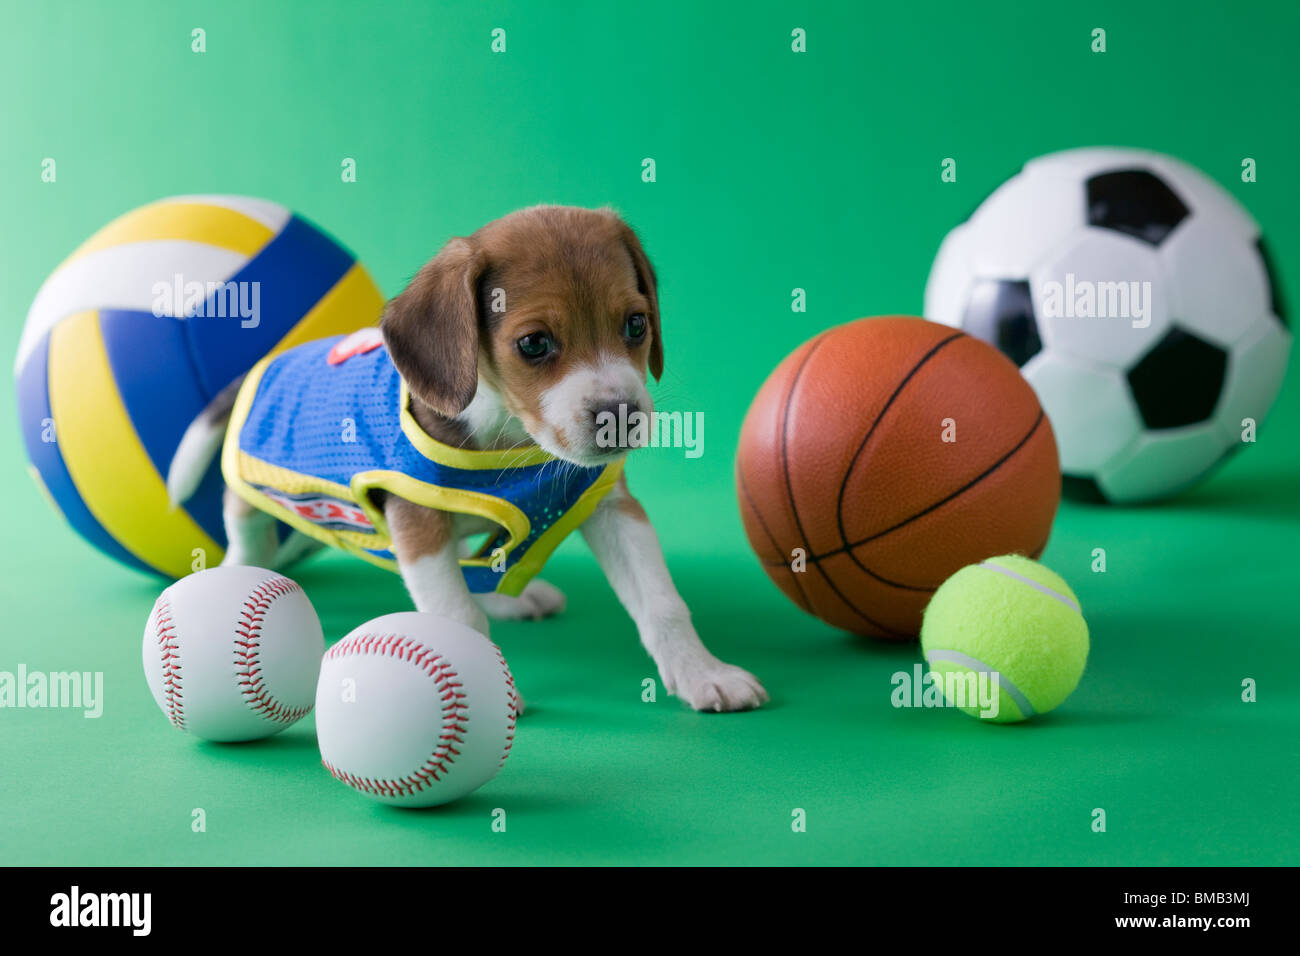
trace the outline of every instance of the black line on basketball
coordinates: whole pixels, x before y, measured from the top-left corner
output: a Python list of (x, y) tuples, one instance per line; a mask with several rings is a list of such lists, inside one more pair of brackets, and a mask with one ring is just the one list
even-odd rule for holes
[(814, 566), (832, 590), (848, 608), (869, 624), (892, 636), (900, 638), (911, 637), (912, 635), (887, 627), (865, 613), (843, 594), (820, 563), (814, 563)]
[[(800, 379), (814, 353), (829, 334), (824, 332), (815, 339), (800, 364), (789, 386), (782, 415), (781, 446), (781, 460), (788, 501), (800, 540), (808, 544), (808, 537), (804, 531), (793, 495), (790, 478), (787, 441), (790, 409)], [(849, 609), (867, 623), (889, 634), (901, 637), (906, 636), (885, 626), (863, 612), (848, 600), (821, 566), (814, 561), (814, 566), (832, 590), (844, 603)]]
[(967, 337), (959, 331), (935, 344), (907, 373), (893, 391), (865, 433), (844, 474), (836, 503), (836, 520), (841, 539), (845, 547), (849, 546), (843, 515), (843, 504), (848, 481), (859, 458), (883, 418), (908, 383), (931, 358), (955, 339)]
[[(742, 493), (759, 522), (762, 529), (775, 551), (779, 554), (783, 551), (768, 527), (760, 510), (757, 506), (751, 494), (741, 469), (737, 469), (737, 475)], [(800, 596), (800, 606), (810, 614), (815, 614), (812, 605), (799, 580), (797, 572), (790, 569)], [(766, 567), (789, 567), (785, 561), (768, 562), (760, 559), (760, 564)]]
[[(1035, 434), (1045, 419), (1041, 408), (1038, 415), (1028, 432), (1001, 458), (983, 472), (950, 494), (888, 528), (846, 546), (819, 556), (819, 559), (846, 551), (857, 564), (874, 577), (879, 577), (865, 568), (853, 553), (852, 549), (883, 537), (931, 512), (964, 493), (986, 478), (1014, 456)], [(884, 583), (894, 583), (881, 578)]]
[(812, 356), (828, 335), (823, 331), (812, 343), (800, 364), (788, 388), (782, 415), (781, 442), (781, 461), (788, 501), (800, 540), (808, 544), (811, 552), (811, 543), (802, 526), (793, 495), (789, 469), (787, 437), (788, 433), (790, 409), (800, 379)]

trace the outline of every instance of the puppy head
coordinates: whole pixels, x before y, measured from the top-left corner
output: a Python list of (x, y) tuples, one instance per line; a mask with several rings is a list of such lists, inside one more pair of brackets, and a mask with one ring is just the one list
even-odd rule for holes
[(452, 239), (387, 307), (380, 326), (392, 358), (413, 396), (446, 418), (462, 417), (474, 399), (487, 391), (538, 445), (557, 457), (587, 466), (608, 463), (626, 453), (627, 447), (609, 446), (605, 416), (653, 411), (645, 382), (647, 369), (658, 379), (662, 372), (663, 354), (655, 274), (634, 232), (613, 211), (538, 205), (487, 224), (469, 237)]

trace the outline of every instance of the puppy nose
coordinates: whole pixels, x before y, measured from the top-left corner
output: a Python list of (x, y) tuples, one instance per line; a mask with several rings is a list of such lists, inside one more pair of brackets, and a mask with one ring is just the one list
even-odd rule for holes
[(635, 412), (639, 411), (639, 405), (634, 401), (625, 400), (604, 402), (591, 406), (591, 412), (593, 425), (599, 426), (607, 420), (604, 416), (610, 416), (609, 420), (615, 423), (620, 422), (620, 413), (625, 421)]

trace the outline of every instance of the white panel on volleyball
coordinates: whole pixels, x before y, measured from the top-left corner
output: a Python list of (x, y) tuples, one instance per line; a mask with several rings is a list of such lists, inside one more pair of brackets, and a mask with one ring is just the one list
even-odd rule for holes
[(160, 314), (171, 314), (172, 295), (160, 296), (157, 288), (161, 283), (170, 289), (181, 276), (180, 282), (225, 282), (247, 263), (248, 257), (240, 253), (185, 240), (157, 240), (132, 243), (100, 250), (73, 261), (60, 268), (41, 286), (29, 311), (15, 362), (15, 374), (44, 337), (61, 319), (80, 311), (112, 308), (153, 312), (158, 301)]

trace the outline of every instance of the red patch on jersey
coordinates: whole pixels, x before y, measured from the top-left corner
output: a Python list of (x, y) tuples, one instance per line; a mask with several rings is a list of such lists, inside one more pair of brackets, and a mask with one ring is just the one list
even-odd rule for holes
[(327, 364), (332, 365), (339, 365), (348, 358), (359, 354), (363, 354), (380, 347), (383, 343), (380, 331), (376, 328), (367, 328), (354, 333), (341, 340), (332, 347), (327, 357)]

